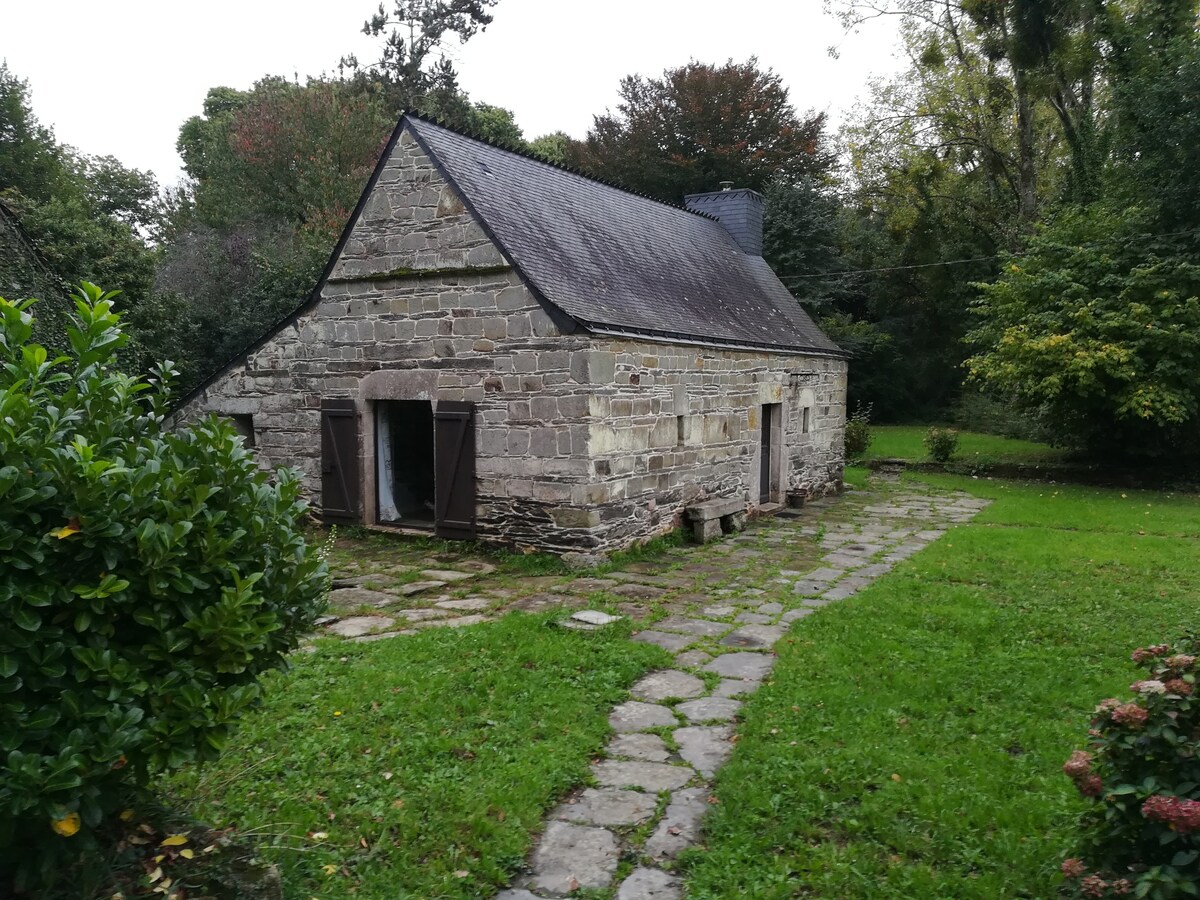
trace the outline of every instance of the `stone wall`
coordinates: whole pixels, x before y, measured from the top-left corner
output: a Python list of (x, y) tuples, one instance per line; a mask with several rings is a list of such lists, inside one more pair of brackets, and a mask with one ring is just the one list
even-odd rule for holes
[[(353, 398), (360, 413), (361, 494), (365, 522), (375, 522), (374, 402), (382, 400), (470, 401), (475, 407), (478, 532), (485, 539), (552, 549), (612, 549), (672, 528), (685, 504), (701, 496), (738, 494), (757, 503), (759, 419), (762, 403), (780, 403), (787, 450), (773, 487), (780, 500), (789, 489), (822, 492), (840, 483), (846, 364), (829, 358), (706, 349), (563, 333), (411, 137), (403, 133), (317, 303), (214, 381), (182, 411), (252, 416), (257, 449), (268, 464), (300, 467), (313, 498), (320, 490), (320, 409), (322, 398)], [(802, 434), (800, 409), (810, 407), (810, 433)]]

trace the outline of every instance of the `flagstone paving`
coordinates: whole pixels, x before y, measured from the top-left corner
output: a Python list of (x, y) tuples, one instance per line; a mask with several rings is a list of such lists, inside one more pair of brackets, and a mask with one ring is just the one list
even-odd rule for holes
[(522, 875), (495, 900), (551, 900), (582, 889), (615, 891), (616, 900), (680, 900), (683, 884), (670, 870), (680, 852), (700, 842), (703, 817), (711, 798), (710, 779), (731, 753), (741, 704), (769, 677), (774, 661), (772, 648), (792, 624), (827, 605), (852, 596), (958, 524), (969, 521), (988, 501), (876, 476), (869, 489), (823, 500), (752, 523), (748, 531), (717, 544), (673, 548), (655, 559), (596, 574), (520, 577), (470, 555), (447, 552), (400, 560), (403, 544), (394, 552), (342, 553), (331, 561), (336, 580), (324, 632), (358, 640), (378, 640), (424, 628), (473, 624), (513, 611), (601, 606), (632, 618), (640, 628), (632, 639), (656, 644), (676, 655), (673, 667), (644, 676), (608, 717), (615, 735), (592, 767), (592, 785), (581, 788), (552, 812)]

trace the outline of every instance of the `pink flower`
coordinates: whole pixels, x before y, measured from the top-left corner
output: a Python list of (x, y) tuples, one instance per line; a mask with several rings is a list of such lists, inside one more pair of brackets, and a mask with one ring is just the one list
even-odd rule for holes
[(1165, 682), (1165, 687), (1169, 693), (1181, 696), (1190, 696), (1193, 691), (1193, 686), (1182, 679), (1172, 679)]
[(1106, 715), (1111, 713), (1122, 705), (1122, 701), (1116, 698), (1107, 698), (1100, 703), (1094, 710), (1095, 714), (1100, 715)]
[(1126, 703), (1112, 711), (1112, 720), (1118, 724), (1127, 726), (1132, 730), (1140, 730), (1145, 724), (1149, 715), (1147, 710), (1135, 703)]
[(1088, 897), (1094, 897), (1098, 898), (1103, 897), (1107, 889), (1108, 885), (1103, 879), (1096, 875), (1091, 875), (1084, 878), (1080, 885), (1081, 892)]
[(1126, 879), (1118, 879), (1109, 885), (1114, 896), (1125, 896), (1131, 893), (1133, 889), (1133, 885)]
[(1130, 687), (1131, 691), (1144, 694), (1162, 694), (1167, 691), (1162, 681), (1156, 680), (1143, 680), (1132, 683)]
[(1103, 791), (1103, 781), (1098, 775), (1089, 775), (1079, 779), (1075, 783), (1081, 795), (1087, 797), (1098, 797)]
[(1067, 762), (1063, 766), (1063, 771), (1070, 779), (1078, 779), (1090, 773), (1090, 768), (1093, 756), (1086, 751), (1076, 750), (1071, 755)]
[(1142, 808), (1143, 816), (1147, 819), (1167, 824), (1176, 832), (1187, 834), (1200, 830), (1200, 801), (1157, 795), (1153, 795), (1144, 802)]
[(1191, 667), (1195, 662), (1195, 656), (1184, 654), (1178, 654), (1168, 658), (1165, 663), (1173, 669), (1183, 670)]
[(1086, 871), (1086, 866), (1080, 859), (1074, 858), (1069, 858), (1063, 861), (1061, 868), (1064, 875), (1068, 878), (1080, 878)]
[(1142, 664), (1150, 660), (1163, 655), (1171, 649), (1168, 644), (1160, 644), (1144, 648), (1139, 648), (1132, 653), (1131, 657), (1133, 662), (1137, 664)]

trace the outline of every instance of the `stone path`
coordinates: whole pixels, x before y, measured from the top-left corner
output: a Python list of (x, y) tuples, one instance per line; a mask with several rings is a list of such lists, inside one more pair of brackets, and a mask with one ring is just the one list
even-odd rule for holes
[[(823, 502), (789, 514), (791, 521), (775, 519), (704, 554), (712, 578), (722, 570), (719, 560), (757, 562), (713, 590), (701, 608), (661, 618), (633, 637), (675, 652), (675, 668), (649, 673), (631, 689), (631, 699), (612, 709), (609, 720), (615, 734), (592, 768), (593, 785), (576, 792), (551, 813), (523, 876), (495, 900), (544, 900), (564, 897), (580, 889), (615, 889), (615, 900), (680, 900), (683, 882), (671, 872), (678, 854), (700, 842), (703, 818), (711, 799), (711, 778), (732, 752), (736, 719), (744, 701), (769, 677), (774, 661), (773, 646), (793, 622), (832, 602), (848, 598), (943, 534), (948, 526), (971, 519), (987, 502), (969, 496), (905, 489), (881, 495), (857, 494), (833, 506)], [(818, 559), (792, 550), (800, 540), (823, 550)], [(764, 581), (774, 562), (796, 559), (795, 568), (782, 568)], [(626, 584), (646, 583), (654, 574)]]
[(429, 627), (456, 627), (482, 622), (514, 610), (537, 611), (602, 606), (633, 618), (641, 628), (632, 639), (655, 644), (674, 654), (674, 667), (647, 675), (631, 689), (631, 698), (610, 711), (613, 738), (592, 768), (592, 784), (575, 792), (550, 814), (523, 875), (495, 900), (550, 900), (583, 889), (602, 890), (619, 900), (680, 900), (682, 884), (671, 868), (682, 851), (699, 843), (713, 775), (732, 752), (736, 720), (744, 701), (769, 677), (774, 661), (773, 646), (794, 622), (855, 593), (942, 535), (949, 526), (969, 521), (988, 501), (900, 481), (885, 474), (874, 477), (870, 490), (824, 499), (752, 523), (745, 533), (716, 544), (683, 547), (601, 574), (532, 576), (500, 571), (493, 562), (450, 550), (376, 537), (342, 542), (331, 561), (336, 579), (324, 632), (357, 641), (379, 640)]

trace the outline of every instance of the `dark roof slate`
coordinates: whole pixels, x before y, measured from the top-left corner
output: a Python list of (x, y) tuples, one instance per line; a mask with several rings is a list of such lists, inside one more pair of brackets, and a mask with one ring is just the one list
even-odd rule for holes
[(507, 255), (544, 299), (590, 330), (676, 339), (689, 342), (845, 355), (812, 321), (760, 256), (746, 255), (717, 220), (606, 184), (576, 172), (463, 135), (411, 115), (405, 123), (447, 174)]

